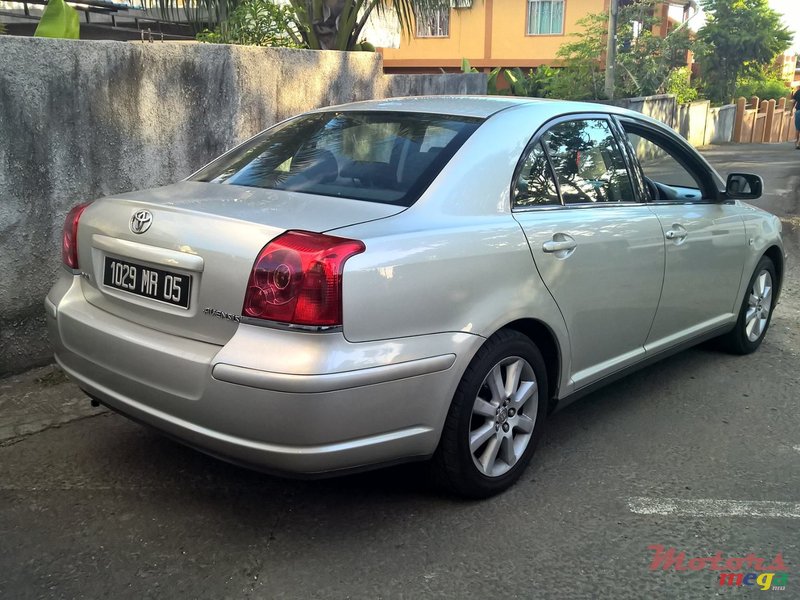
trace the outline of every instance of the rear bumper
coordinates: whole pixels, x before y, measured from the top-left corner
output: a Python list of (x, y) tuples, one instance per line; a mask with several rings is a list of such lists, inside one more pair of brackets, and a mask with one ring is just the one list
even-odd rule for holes
[(483, 340), (472, 334), (442, 334), (353, 344), (340, 333), (307, 334), (242, 324), (224, 347), (167, 334), (127, 321), (87, 303), (74, 277), (65, 274), (46, 299), (48, 327), (57, 362), (82, 389), (114, 410), (156, 428), (202, 451), (236, 462), (271, 471), (308, 475), (363, 468), (426, 456), (434, 453), (453, 393), (468, 362)]

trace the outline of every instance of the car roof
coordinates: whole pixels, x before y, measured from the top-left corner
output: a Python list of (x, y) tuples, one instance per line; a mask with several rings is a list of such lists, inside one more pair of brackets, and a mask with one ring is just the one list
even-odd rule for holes
[[(343, 111), (368, 111), (413, 112), (483, 118), (487, 118), (496, 113), (509, 108), (521, 106), (549, 108), (549, 113), (555, 103), (566, 112), (586, 111), (592, 108), (591, 104), (558, 100), (504, 96), (450, 95), (435, 95), (433, 96), (413, 96), (361, 101), (317, 109), (312, 112)], [(601, 107), (607, 109), (612, 107)]]
[(629, 116), (662, 126), (664, 124), (648, 116), (610, 104), (549, 99), (507, 96), (453, 95), (431, 95), (429, 96), (413, 96), (361, 101), (320, 108), (310, 112), (354, 111), (414, 112), (479, 118), (484, 119), (507, 109), (512, 109), (532, 111), (532, 115), (548, 119), (561, 114), (590, 113), (594, 112)]

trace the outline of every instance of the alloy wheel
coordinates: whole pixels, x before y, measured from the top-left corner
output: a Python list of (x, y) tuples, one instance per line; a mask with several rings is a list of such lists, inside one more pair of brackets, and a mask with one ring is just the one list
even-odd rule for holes
[(531, 441), (538, 412), (538, 387), (535, 374), (530, 364), (521, 357), (513, 356), (501, 360), (490, 370), (480, 387), (473, 405), (469, 436), (469, 447), (475, 466), (486, 476), (497, 477), (506, 473), (519, 461)]
[(744, 322), (745, 332), (749, 341), (754, 342), (758, 340), (765, 330), (769, 319), (772, 300), (772, 292), (773, 288), (772, 277), (769, 271), (764, 268), (755, 279), (749, 295), (747, 308)]

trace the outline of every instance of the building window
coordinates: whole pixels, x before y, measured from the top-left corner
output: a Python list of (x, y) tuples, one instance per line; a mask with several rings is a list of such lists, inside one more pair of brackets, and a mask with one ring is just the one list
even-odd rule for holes
[(528, 0), (528, 18), (527, 35), (559, 35), (563, 33), (564, 11), (564, 4), (565, 0)]
[(450, 8), (438, 8), (427, 11), (422, 12), (417, 16), (416, 25), (416, 37), (449, 37)]

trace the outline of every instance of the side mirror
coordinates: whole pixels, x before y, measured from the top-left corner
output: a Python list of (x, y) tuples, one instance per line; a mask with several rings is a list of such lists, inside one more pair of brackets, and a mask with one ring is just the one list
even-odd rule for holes
[(763, 180), (760, 175), (741, 173), (732, 173), (728, 175), (726, 186), (726, 196), (730, 199), (754, 200), (760, 198), (763, 193)]

